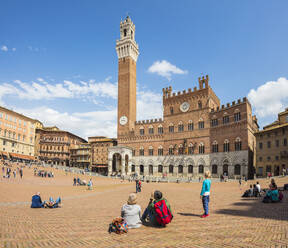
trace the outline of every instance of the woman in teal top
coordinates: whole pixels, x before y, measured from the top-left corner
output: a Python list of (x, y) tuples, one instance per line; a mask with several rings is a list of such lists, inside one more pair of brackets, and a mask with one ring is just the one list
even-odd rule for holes
[(200, 198), (202, 198), (203, 207), (204, 211), (204, 214), (200, 217), (203, 218), (208, 217), (209, 215), (209, 208), (210, 194), (211, 180), (209, 179), (211, 175), (210, 171), (206, 171), (204, 175), (205, 176), (205, 180), (203, 181), (202, 188), (200, 195)]

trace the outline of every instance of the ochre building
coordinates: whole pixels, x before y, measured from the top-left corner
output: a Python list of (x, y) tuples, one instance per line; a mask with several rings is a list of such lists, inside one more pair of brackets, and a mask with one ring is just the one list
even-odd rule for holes
[(35, 126), (36, 120), (32, 119), (28, 117), (13, 111), (3, 107), (0, 107), (0, 158), (4, 159), (8, 159), (22, 161), (30, 161), (35, 160), (34, 156), (35, 134)]
[(262, 130), (256, 133), (257, 149), (257, 153), (256, 172), (258, 176), (266, 176), (271, 173), (272, 176), (276, 176), (282, 174), (284, 170), (288, 169), (288, 107), (284, 111), (278, 114), (278, 120), (269, 125), (265, 126)]
[(70, 166), (70, 157), (71, 153), (70, 150), (74, 148), (83, 143), (87, 143), (86, 140), (71, 133), (66, 131), (60, 130), (56, 127), (44, 127), (41, 122), (37, 122), (36, 137), (35, 155), (39, 160), (49, 164), (57, 165)]
[(117, 134), (118, 146), (109, 148), (108, 163), (108, 175), (118, 173), (122, 175), (129, 175), (136, 172), (141, 175), (163, 176), (163, 174), (172, 177), (190, 177), (202, 175), (208, 168), (214, 177), (218, 177), (223, 174), (230, 177), (246, 176), (252, 178), (255, 171), (254, 167), (256, 142), (254, 134), (258, 129), (257, 120), (252, 114), (251, 105), (245, 97), (229, 104), (221, 105), (219, 99), (211, 87), (208, 76), (198, 78), (198, 87), (174, 93), (171, 86), (163, 89), (163, 118), (139, 121), (136, 120), (136, 65), (139, 52), (138, 46), (135, 40), (135, 26), (128, 16), (124, 21), (120, 21), (120, 39), (116, 43), (116, 49), (118, 57), (118, 124)]

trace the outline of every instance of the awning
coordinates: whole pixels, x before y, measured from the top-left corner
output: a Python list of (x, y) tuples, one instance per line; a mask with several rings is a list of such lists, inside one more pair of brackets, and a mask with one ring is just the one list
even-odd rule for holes
[(14, 153), (10, 153), (10, 156), (16, 158), (27, 160), (36, 160), (34, 156), (25, 155), (21, 154)]
[(8, 152), (5, 152), (3, 151), (1, 152), (0, 153), (3, 157), (4, 156), (8, 157), (8, 155), (9, 157)]
[(92, 167), (99, 168), (108, 168), (108, 165), (92, 165)]

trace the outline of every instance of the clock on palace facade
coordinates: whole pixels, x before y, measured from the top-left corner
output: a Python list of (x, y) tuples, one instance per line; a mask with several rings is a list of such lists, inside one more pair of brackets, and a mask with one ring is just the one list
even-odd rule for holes
[(180, 110), (183, 112), (187, 112), (189, 110), (190, 104), (187, 102), (183, 102), (180, 106)]

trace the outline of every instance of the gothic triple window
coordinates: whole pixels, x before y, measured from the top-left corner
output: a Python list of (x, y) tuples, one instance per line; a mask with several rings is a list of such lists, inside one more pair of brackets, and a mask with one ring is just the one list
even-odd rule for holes
[(194, 153), (194, 148), (192, 143), (190, 143), (188, 147), (188, 154), (190, 155)]
[(200, 129), (204, 129), (204, 122), (202, 118), (201, 118), (198, 123), (199, 130)]
[(184, 154), (184, 149), (182, 144), (180, 144), (178, 150), (178, 154), (180, 155)]
[(178, 127), (178, 132), (183, 132), (184, 130), (184, 126), (182, 122), (179, 122)]
[(144, 129), (144, 127), (140, 127), (139, 132), (140, 130), (140, 135), (144, 135), (145, 134)]
[(223, 124), (228, 124), (229, 122), (229, 116), (227, 115), (225, 116), (223, 116)]
[(229, 150), (229, 142), (226, 138), (225, 142), (224, 140), (223, 149), (224, 152), (229, 152), (230, 148)]
[(158, 148), (158, 156), (163, 156), (163, 148), (164, 147), (160, 146)]
[(199, 146), (199, 154), (204, 154), (205, 152), (205, 147), (203, 143), (201, 142)]
[(144, 148), (142, 147), (140, 147), (139, 151), (139, 155), (142, 156), (144, 156)]
[(171, 123), (170, 122), (169, 129), (169, 133), (174, 133), (174, 125)]
[(151, 146), (150, 145), (148, 150), (149, 156), (153, 156), (153, 147)]
[(154, 130), (153, 126), (149, 126), (149, 134), (154, 134)]
[(188, 125), (188, 131), (192, 131), (194, 128), (194, 126), (192, 120), (189, 120)]
[(239, 151), (243, 149), (242, 148), (241, 140), (238, 136), (235, 141), (235, 151)]
[(217, 141), (214, 141), (212, 145), (212, 151), (213, 153), (217, 153), (218, 151), (218, 145)]
[(169, 151), (169, 155), (174, 155), (174, 150), (172, 145), (170, 145), (169, 148), (168, 153)]
[(218, 119), (214, 118), (216, 119), (212, 119), (211, 122), (211, 126), (213, 127), (218, 126)]
[(160, 125), (158, 127), (158, 134), (163, 134), (163, 127), (164, 126)]
[(237, 122), (241, 120), (241, 116), (240, 112), (236, 112), (238, 113), (234, 113), (234, 121)]

